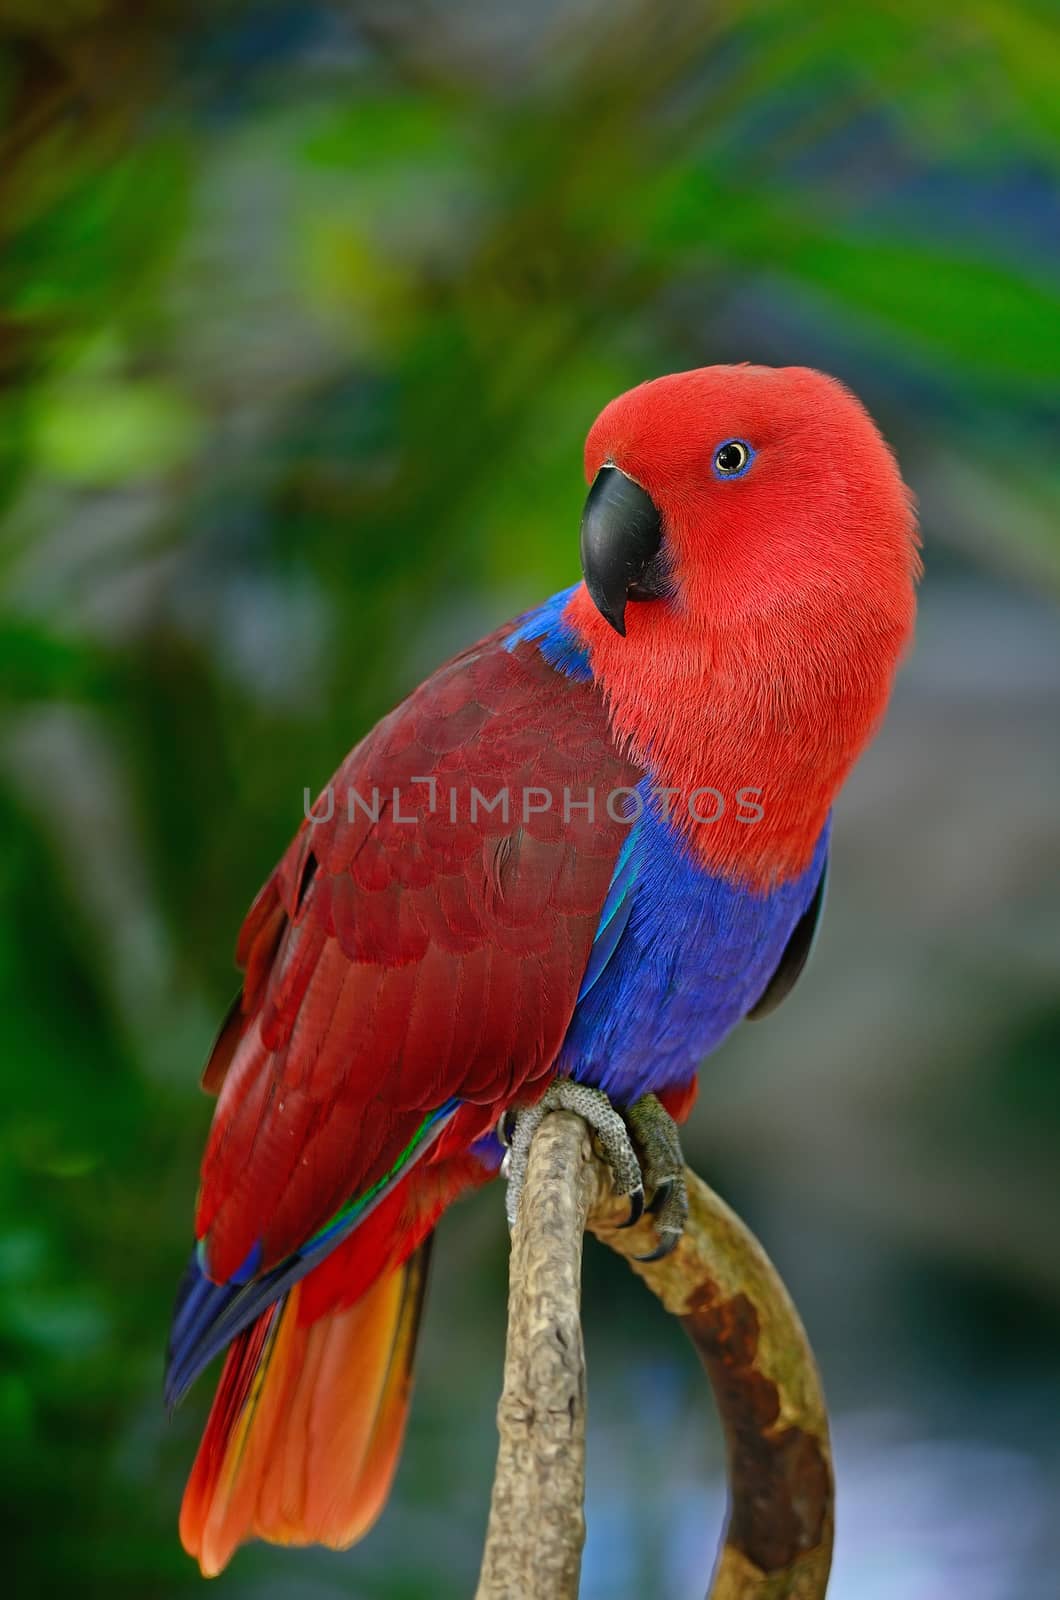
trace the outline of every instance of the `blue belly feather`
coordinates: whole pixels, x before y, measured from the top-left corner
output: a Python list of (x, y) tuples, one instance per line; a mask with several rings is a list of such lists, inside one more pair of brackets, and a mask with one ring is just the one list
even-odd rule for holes
[[(798, 877), (761, 892), (705, 871), (671, 822), (648, 802), (619, 858), (585, 978), (560, 1057), (559, 1072), (602, 1089), (620, 1106), (645, 1094), (688, 1084), (702, 1061), (757, 1002), (775, 972), (792, 931), (814, 898), (827, 857), (829, 827), (822, 830), (810, 866)], [(648, 778), (640, 786), (645, 796), (656, 780)], [(618, 905), (613, 902), (613, 890), (622, 886)]]

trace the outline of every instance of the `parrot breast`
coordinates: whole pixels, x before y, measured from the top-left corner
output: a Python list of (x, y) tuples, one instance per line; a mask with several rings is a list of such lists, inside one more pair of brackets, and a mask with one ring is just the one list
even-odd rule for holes
[[(617, 863), (610, 905), (605, 904), (590, 963), (560, 1057), (559, 1073), (603, 1090), (619, 1105), (688, 1084), (703, 1060), (748, 1013), (766, 989), (781, 960), (790, 937), (818, 890), (827, 859), (829, 824), (821, 831), (809, 866), (800, 874), (764, 891), (704, 870), (681, 834), (649, 797), (651, 778), (640, 783), (645, 805)], [(595, 954), (602, 946), (608, 953), (597, 974)]]

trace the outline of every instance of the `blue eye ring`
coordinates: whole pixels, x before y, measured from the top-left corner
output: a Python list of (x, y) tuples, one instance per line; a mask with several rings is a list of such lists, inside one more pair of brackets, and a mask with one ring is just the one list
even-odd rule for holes
[(712, 472), (719, 481), (730, 481), (744, 476), (753, 464), (756, 454), (752, 446), (744, 439), (735, 438), (722, 442), (715, 450), (712, 460)]

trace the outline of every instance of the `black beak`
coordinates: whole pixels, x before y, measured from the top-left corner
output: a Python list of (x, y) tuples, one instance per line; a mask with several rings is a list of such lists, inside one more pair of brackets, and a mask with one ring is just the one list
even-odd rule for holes
[(624, 616), (627, 599), (645, 600), (661, 597), (670, 591), (662, 552), (662, 531), (659, 513), (648, 494), (616, 466), (603, 466), (597, 474), (586, 501), (581, 524), (580, 547), (582, 568), (587, 589), (599, 612), (620, 635), (625, 636)]

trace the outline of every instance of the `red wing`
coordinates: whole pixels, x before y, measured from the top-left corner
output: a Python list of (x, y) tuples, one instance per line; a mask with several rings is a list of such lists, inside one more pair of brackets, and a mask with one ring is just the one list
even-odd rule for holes
[[(260, 1241), (263, 1271), (297, 1248), (347, 1201), (389, 1171), (427, 1112), (455, 1097), (492, 1108), (549, 1071), (568, 1025), (625, 828), (608, 815), (606, 796), (641, 776), (615, 752), (602, 698), (593, 687), (555, 672), (529, 643), (505, 650), (502, 632), (440, 670), (386, 719), (352, 752), (251, 908), (236, 952), (245, 972), (240, 1023), (225, 1027), (204, 1081), (221, 1092), (204, 1160), (196, 1232), (205, 1239), (210, 1276), (221, 1281), (235, 1273)], [(577, 808), (592, 788), (598, 816)]]

